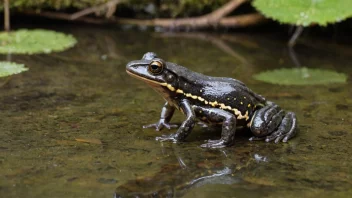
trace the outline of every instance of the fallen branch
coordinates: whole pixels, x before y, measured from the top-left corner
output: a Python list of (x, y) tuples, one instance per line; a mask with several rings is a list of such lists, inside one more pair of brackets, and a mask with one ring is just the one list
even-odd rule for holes
[[(111, 16), (116, 8), (117, 4), (124, 0), (112, 0), (99, 6), (88, 8), (73, 14), (58, 13), (52, 12), (42, 12), (24, 11), (23, 13), (27, 14), (43, 16), (47, 17), (67, 20), (74, 21), (81, 21), (89, 23), (100, 24), (113, 23), (133, 25), (146, 26), (157, 26), (165, 28), (174, 29), (184, 29), (188, 28), (195, 29), (203, 28), (220, 26), (221, 27), (245, 27), (249, 26), (256, 25), (267, 20), (265, 17), (258, 13), (251, 14), (237, 15), (239, 16), (224, 17), (227, 15), (239, 6), (249, 0), (232, 0), (216, 10), (208, 14), (202, 16), (177, 19), (162, 19), (158, 18), (154, 19), (145, 19), (147, 20), (139, 19), (117, 18)], [(109, 9), (106, 14), (111, 17), (107, 19), (101, 19), (89, 17), (84, 17), (87, 15), (95, 12), (100, 11), (107, 8)]]
[[(25, 11), (20, 12), (29, 15), (33, 15), (56, 19), (89, 23), (94, 24), (115, 24), (113, 23), (122, 24), (134, 25), (145, 26), (157, 26), (167, 28), (174, 28), (173, 23), (175, 19), (152, 19), (148, 20), (140, 19), (116, 18), (105, 19), (90, 17), (81, 17), (74, 20), (71, 19), (71, 14), (43, 11), (45, 12)], [(234, 28), (245, 27), (257, 25), (268, 20), (265, 17), (258, 13), (252, 14), (247, 14), (235, 16), (227, 17), (220, 19), (218, 26), (221, 27), (230, 27)]]
[(268, 21), (264, 16), (258, 13), (254, 13), (252, 14), (247, 14), (235, 16), (228, 17), (222, 18), (219, 22), (219, 26), (226, 27), (245, 27), (255, 25)]
[[(209, 23), (208, 26), (203, 26), (192, 24), (192, 19), (188, 18), (184, 19), (155, 19), (147, 20), (133, 19), (119, 18), (115, 20), (121, 24), (139, 25), (148, 26), (157, 26), (167, 28), (175, 28), (175, 29), (188, 27), (196, 29), (201, 27), (203, 28), (208, 27), (211, 25)], [(217, 26), (224, 27), (245, 27), (253, 25), (256, 25), (262, 22), (266, 21), (266, 18), (262, 15), (258, 13), (253, 13), (255, 14), (247, 14), (241, 15), (222, 18), (216, 23)], [(182, 22), (179, 21), (182, 20)]]
[(196, 17), (185, 18), (177, 19), (155, 19), (149, 20), (127, 19), (118, 19), (118, 23), (131, 24), (142, 25), (153, 26), (157, 26), (175, 29), (190, 28), (196, 29), (199, 28), (204, 28), (214, 26), (218, 26), (221, 19), (242, 4), (248, 1), (249, 0), (232, 0), (216, 10), (208, 14), (202, 16)]

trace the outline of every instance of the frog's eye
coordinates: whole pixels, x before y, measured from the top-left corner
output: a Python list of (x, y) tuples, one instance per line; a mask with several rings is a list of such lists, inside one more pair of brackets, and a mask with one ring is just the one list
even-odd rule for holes
[(153, 61), (149, 64), (148, 69), (152, 74), (160, 74), (163, 70), (164, 65), (163, 64), (161, 61)]

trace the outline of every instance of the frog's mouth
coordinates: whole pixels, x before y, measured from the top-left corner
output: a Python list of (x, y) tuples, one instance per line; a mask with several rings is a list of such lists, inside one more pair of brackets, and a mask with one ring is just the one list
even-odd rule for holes
[(131, 76), (138, 79), (142, 80), (151, 87), (159, 92), (165, 92), (165, 90), (168, 90), (172, 92), (176, 91), (176, 90), (172, 85), (165, 82), (161, 82), (147, 78), (142, 75), (138, 75), (134, 73), (133, 72), (133, 71), (126, 70), (127, 73)]
[(132, 72), (128, 70), (125, 71), (129, 74), (129, 75), (133, 77), (144, 81), (149, 84), (164, 86), (165, 83), (156, 81), (154, 80), (152, 80), (148, 78), (144, 77), (140, 75), (135, 74)]

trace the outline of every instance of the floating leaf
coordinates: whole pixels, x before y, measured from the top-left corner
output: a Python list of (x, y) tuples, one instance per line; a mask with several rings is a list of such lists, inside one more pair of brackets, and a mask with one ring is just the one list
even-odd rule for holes
[(315, 85), (320, 84), (341, 83), (345, 83), (347, 80), (347, 75), (342, 73), (338, 73), (334, 71), (328, 70), (317, 69), (313, 69), (302, 67), (304, 68), (284, 68), (260, 73), (253, 76), (256, 80), (258, 80), (274, 84), (287, 85)]
[(316, 23), (320, 25), (325, 25), (328, 23), (332, 23), (341, 21), (347, 18), (352, 16), (352, 0), (255, 0), (253, 4), (262, 14), (268, 17), (283, 23), (288, 23), (297, 25), (308, 26), (312, 23)]
[(26, 71), (29, 69), (24, 67), (24, 64), (19, 64), (12, 62), (0, 61), (0, 77), (4, 77), (9, 76), (11, 75), (20, 73), (24, 71)]
[(54, 51), (62, 51), (75, 45), (77, 41), (72, 35), (68, 35), (54, 31), (38, 29), (32, 30), (22, 29), (17, 31), (9, 32), (0, 32), (0, 53), (6, 54), (9, 53), (25, 54), (44, 53), (50, 53)]

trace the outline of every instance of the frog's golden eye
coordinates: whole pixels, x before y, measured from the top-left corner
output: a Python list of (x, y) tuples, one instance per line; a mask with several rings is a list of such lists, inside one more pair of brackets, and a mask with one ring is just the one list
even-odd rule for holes
[(163, 70), (164, 66), (162, 62), (160, 61), (153, 61), (149, 64), (148, 69), (152, 74), (160, 74)]

